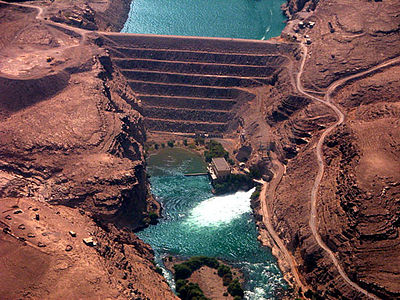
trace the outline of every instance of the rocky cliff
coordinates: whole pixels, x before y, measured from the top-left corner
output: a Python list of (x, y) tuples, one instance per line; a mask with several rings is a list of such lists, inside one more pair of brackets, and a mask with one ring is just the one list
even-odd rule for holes
[[(38, 9), (0, 4), (0, 175), (1, 219), (0, 251), (5, 268), (0, 275), (0, 289), (5, 298), (21, 298), (100, 297), (144, 299), (172, 299), (176, 298), (153, 266), (151, 249), (135, 237), (132, 230), (146, 225), (147, 214), (160, 208), (149, 195), (143, 153), (145, 134), (135, 95), (94, 35), (66, 28), (63, 23), (85, 29), (115, 30), (121, 28), (129, 5), (128, 1), (57, 1), (50, 3), (39, 3), (44, 10), (38, 20)], [(328, 254), (318, 244), (310, 228), (310, 194), (318, 169), (314, 148), (321, 135), (337, 118), (330, 108), (300, 92), (296, 85), (296, 74), (301, 70), (302, 48), (294, 40), (307, 44), (307, 54), (301, 81), (308, 93), (320, 97), (339, 79), (365, 70), (399, 56), (399, 1), (368, 1), (360, 0), (304, 1), (288, 1), (286, 9), (291, 18), (281, 38), (273, 41), (286, 49), (273, 58), (275, 65), (271, 78), (256, 87), (247, 86), (242, 89), (255, 95), (253, 100), (239, 111), (239, 132), (244, 133), (245, 147), (254, 146), (250, 162), (260, 161), (272, 168), (275, 156), (283, 164), (284, 174), (270, 203), (273, 226), (297, 263), (302, 281), (319, 296), (329, 299), (345, 298), (358, 299), (366, 297), (352, 288), (338, 272)], [(345, 122), (331, 133), (323, 145), (325, 169), (318, 195), (317, 210), (318, 233), (335, 255), (350, 279), (363, 288), (382, 298), (399, 298), (399, 161), (399, 66), (391, 66), (339, 85), (332, 98), (346, 114)], [(299, 26), (299, 21), (316, 23), (312, 26)], [(55, 22), (49, 25), (46, 18)]]
[[(399, 67), (395, 64), (337, 86), (332, 99), (346, 113), (345, 121), (327, 138), (323, 147), (325, 166), (325, 171), (317, 198), (317, 226), (322, 239), (338, 259), (349, 278), (363, 288), (381, 298), (394, 299), (399, 298), (399, 198), (399, 121)], [(323, 131), (333, 124), (337, 118), (330, 108), (300, 93), (295, 87), (296, 75), (299, 70), (301, 59), (296, 52), (279, 74), (274, 85), (259, 91), (264, 107), (262, 113), (270, 134), (264, 134), (264, 140), (270, 140), (265, 150), (277, 153), (280, 161), (285, 164), (285, 172), (276, 190), (276, 195), (271, 204), (273, 226), (296, 260), (304, 281), (321, 297), (331, 299), (343, 297), (353, 299), (368, 298), (345, 282), (327, 253), (316, 242), (310, 228), (310, 195), (318, 169), (315, 151), (316, 144)], [(291, 17), (283, 37), (288, 40), (297, 35), (299, 41), (305, 43), (305, 35), (309, 40), (306, 61), (301, 81), (309, 93), (321, 98), (335, 81), (363, 71), (399, 56), (399, 15), (400, 7), (398, 1), (289, 1), (287, 7)], [(314, 26), (300, 28), (299, 21), (316, 22)]]
[[(171, 299), (175, 298), (164, 278), (155, 271), (152, 250), (133, 234), (133, 230), (147, 225), (148, 212), (159, 212), (159, 206), (149, 192), (143, 149), (145, 134), (142, 116), (137, 110), (137, 100), (125, 80), (112, 65), (106, 51), (96, 46), (95, 40), (79, 32), (45, 24), (36, 17), (37, 9), (0, 4), (0, 29), (9, 34), (1, 36), (0, 95), (0, 168), (1, 226), (0, 249), (6, 267), (2, 269), (0, 290), (7, 299), (27, 297), (56, 299), (61, 297), (78, 298)], [(89, 9), (85, 10), (86, 18), (101, 29), (107, 17), (112, 18), (108, 11), (117, 9), (118, 1), (109, 1), (103, 11), (97, 7), (101, 21), (90, 17)], [(53, 18), (53, 10), (67, 3), (57, 2), (43, 6), (45, 18)], [(103, 28), (120, 28), (121, 23), (119, 19)], [(90, 22), (82, 21), (79, 27), (88, 28)], [(22, 279), (13, 281), (14, 275)]]

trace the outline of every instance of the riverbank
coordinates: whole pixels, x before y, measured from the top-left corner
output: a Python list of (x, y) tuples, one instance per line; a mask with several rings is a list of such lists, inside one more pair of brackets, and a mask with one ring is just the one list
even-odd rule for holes
[(122, 76), (106, 66), (110, 61), (106, 51), (95, 45), (90, 32), (80, 29), (95, 26), (100, 29), (117, 29), (122, 19), (111, 17), (104, 27), (99, 19), (102, 12), (108, 14), (111, 9), (122, 15), (118, 1), (75, 1), (72, 8), (70, 2), (61, 0), (52, 2), (33, 1), (13, 4), (0, 3), (0, 61), (0, 198), (1, 214), (0, 251), (4, 254), (2, 259), (7, 261), (0, 273), (0, 289), (2, 297), (9, 299), (32, 298), (38, 299), (57, 298), (123, 298), (176, 299), (163, 277), (155, 272), (152, 250), (131, 231), (143, 225), (143, 218), (156, 204), (149, 195), (143, 152), (145, 134), (142, 117), (132, 104), (138, 102)]
[[(122, 218), (140, 222), (151, 203), (146, 196), (148, 187), (143, 154), (144, 127), (142, 117), (136, 111), (136, 97), (120, 73), (112, 71), (110, 57), (99, 45), (105, 40), (66, 25), (89, 29), (91, 23), (104, 31), (119, 27), (112, 17), (102, 25), (96, 19), (102, 12), (112, 15), (107, 7), (120, 1), (74, 1), (73, 10), (69, 1), (60, 0), (51, 2), (26, 2), (19, 7), (1, 3), (0, 70), (0, 112), (1, 152), (0, 185), (2, 209), (1, 251), (7, 253), (6, 260), (14, 263), (1, 272), (2, 294), (9, 298), (90, 297), (133, 297), (175, 299), (167, 285), (155, 270), (150, 249), (128, 231), (114, 226)], [(399, 297), (398, 280), (399, 242), (396, 236), (398, 221), (395, 217), (398, 210), (398, 135), (398, 67), (388, 66), (343, 83), (339, 80), (379, 65), (399, 55), (398, 1), (338, 1), (331, 2), (290, 0), (288, 8), (294, 20), (290, 19), (284, 39), (275, 39), (276, 43), (291, 41), (297, 35), (301, 43), (307, 34), (310, 42), (301, 81), (305, 92), (321, 96), (326, 90), (341, 84), (331, 101), (340, 104), (347, 115), (344, 124), (325, 140), (323, 159), (326, 163), (314, 219), (319, 225), (318, 232), (339, 258), (345, 272), (359, 284), (383, 298)], [(260, 118), (248, 113), (244, 126), (254, 148), (261, 146), (260, 137), (265, 138), (264, 145), (272, 147), (288, 169), (271, 204), (271, 222), (300, 266), (299, 270), (309, 284), (329, 300), (341, 295), (348, 298), (361, 298), (339, 274), (328, 254), (319, 247), (310, 228), (310, 195), (317, 168), (314, 151), (319, 135), (334, 122), (334, 116), (321, 102), (301, 97), (294, 84), (302, 54), (300, 49), (284, 53), (289, 61), (279, 60), (279, 75), (272, 85), (258, 89), (257, 100)], [(96, 243), (94, 247), (86, 246), (79, 237), (93, 237)], [(316, 22), (314, 27), (298, 28), (300, 20)], [(60, 26), (51, 24), (46, 19), (61, 16)], [(117, 7), (116, 15), (128, 12), (125, 5), (120, 12)], [(75, 231), (77, 238), (66, 231), (67, 226)]]
[(247, 297), (254, 300), (266, 294), (270, 297), (286, 287), (285, 283), (281, 279), (281, 275), (269, 250), (261, 246), (257, 240), (257, 233), (250, 206), (250, 197), (253, 191), (243, 192), (220, 196), (211, 195), (211, 186), (207, 176), (191, 177), (184, 176), (190, 167), (194, 173), (199, 163), (203, 165), (203, 160), (197, 155), (178, 148), (168, 148), (159, 152), (159, 156), (153, 155), (149, 157), (148, 167), (151, 177), (152, 191), (163, 206), (163, 217), (156, 226), (151, 226), (138, 233), (139, 237), (150, 244), (155, 251), (156, 261), (162, 266), (161, 258), (175, 255), (187, 257), (203, 255), (220, 258), (243, 270), (246, 278), (245, 288)]

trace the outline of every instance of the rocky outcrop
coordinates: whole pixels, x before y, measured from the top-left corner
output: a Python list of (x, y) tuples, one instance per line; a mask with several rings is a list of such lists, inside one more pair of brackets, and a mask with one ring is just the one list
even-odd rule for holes
[[(35, 19), (36, 13), (34, 9), (5, 8), (7, 13), (16, 11), (12, 18), (1, 19), (0, 26), (7, 31), (7, 26), (20, 29), (13, 37), (2, 39), (1, 57), (8, 57), (0, 67), (0, 177), (1, 221), (0, 251), (7, 254), (6, 259), (14, 262), (2, 269), (0, 290), (10, 298), (74, 298), (157, 299), (176, 299), (163, 277), (156, 273), (151, 249), (134, 235), (133, 231), (148, 224), (148, 213), (159, 211), (159, 205), (150, 195), (144, 157), (143, 144), (146, 138), (143, 119), (138, 110), (138, 102), (125, 79), (117, 71), (105, 51), (97, 47), (90, 37), (83, 43), (79, 34), (43, 24)], [(22, 279), (10, 283), (15, 273)], [(58, 6), (66, 5), (58, 1), (47, 12)], [(18, 207), (21, 212), (13, 215), (13, 207)], [(25, 27), (29, 21), (29, 36)]]
[(73, 6), (66, 7), (64, 3), (54, 3), (48, 8), (46, 13), (52, 21), (69, 25), (89, 30), (114, 31), (119, 32), (123, 27), (128, 16), (130, 8), (131, 0), (119, 0), (115, 1), (106, 1), (102, 2), (90, 1), (74, 1)]
[[(393, 66), (354, 80), (338, 88), (333, 99), (347, 113), (345, 123), (327, 139), (324, 147), (325, 171), (317, 200), (318, 230), (323, 240), (335, 254), (350, 279), (366, 290), (384, 299), (395, 299), (399, 297), (398, 273), (399, 264), (398, 192), (399, 147), (398, 122), (398, 66)], [(315, 146), (321, 133), (335, 121), (335, 116), (330, 109), (314, 101), (294, 101), (295, 105), (288, 105), (296, 92), (289, 83), (295, 80), (289, 74), (296, 74), (297, 61), (296, 56), (292, 59), (294, 71), (282, 69), (274, 85), (257, 93), (262, 100), (264, 117), (271, 133), (262, 136), (271, 141), (263, 150), (276, 152), (281, 162), (286, 163), (286, 171), (276, 191), (276, 199), (271, 203), (274, 227), (297, 261), (304, 280), (318, 294), (327, 300), (340, 298), (359, 299), (364, 297), (343, 280), (326, 252), (317, 245), (309, 226), (311, 189), (318, 171), (315, 153)], [(289, 23), (287, 30), (296, 29), (303, 36), (308, 34), (311, 40), (302, 81), (309, 93), (321, 98), (329, 85), (336, 80), (361, 71), (399, 55), (397, 21), (399, 8), (396, 0), (384, 3), (369, 1), (350, 2), (346, 1), (319, 2), (317, 6), (309, 9), (310, 1), (289, 1), (289, 6), (295, 20)], [(298, 20), (314, 21), (316, 26), (297, 29)], [(368, 23), (365, 17), (374, 11), (379, 15), (379, 20)], [(250, 134), (261, 135), (261, 131), (249, 130)], [(294, 10), (305, 5), (301, 12)], [(361, 9), (363, 13), (351, 13)]]
[(289, 18), (294, 14), (303, 10), (304, 9), (308, 11), (314, 10), (318, 4), (319, 0), (289, 0), (284, 4), (283, 8), (285, 12)]
[[(398, 41), (400, 36), (399, 17), (400, 4), (396, 1), (342, 1), (336, 0), (332, 2), (320, 1), (314, 12), (314, 17), (308, 14), (304, 19), (316, 22), (314, 28), (300, 31), (303, 35), (307, 34), (312, 42), (308, 49), (313, 53), (309, 59), (303, 79), (304, 84), (307, 88), (321, 90), (325, 89), (332, 82), (342, 77), (367, 69), (388, 59), (399, 55)], [(359, 7), (363, 6), (361, 14)], [(365, 51), (372, 48), (374, 51)]]

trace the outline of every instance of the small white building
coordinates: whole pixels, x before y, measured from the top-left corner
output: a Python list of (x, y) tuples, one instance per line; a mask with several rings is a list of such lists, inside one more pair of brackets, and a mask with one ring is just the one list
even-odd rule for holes
[(210, 175), (213, 180), (219, 179), (223, 179), (230, 175), (231, 171), (230, 167), (225, 158), (221, 157), (219, 158), (213, 158), (211, 162), (209, 167), (209, 171)]

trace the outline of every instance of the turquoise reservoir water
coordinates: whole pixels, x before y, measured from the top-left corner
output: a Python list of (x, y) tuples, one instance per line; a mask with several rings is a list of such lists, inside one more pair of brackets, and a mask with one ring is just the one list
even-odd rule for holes
[[(217, 257), (229, 261), (243, 271), (247, 280), (245, 288), (247, 299), (276, 299), (278, 293), (286, 288), (286, 284), (273, 256), (268, 248), (261, 247), (257, 240), (257, 233), (251, 213), (250, 202), (251, 191), (222, 196), (214, 196), (211, 192), (210, 182), (206, 176), (190, 177), (182, 176), (188, 172), (203, 172), (205, 167), (200, 157), (186, 150), (173, 148), (163, 150), (156, 155), (150, 157), (148, 169), (151, 176), (152, 191), (163, 206), (163, 217), (157, 225), (151, 226), (138, 233), (139, 237), (150, 244), (155, 252), (156, 262), (162, 266), (162, 258), (169, 255), (187, 256), (202, 255)], [(165, 275), (173, 287), (171, 275), (165, 272)]]
[(170, 35), (199, 36), (256, 39), (268, 39), (275, 36), (279, 36), (284, 27), (284, 23), (285, 19), (280, 8), (285, 1), (283, 0), (132, 0), (130, 13), (122, 32), (134, 33)]

